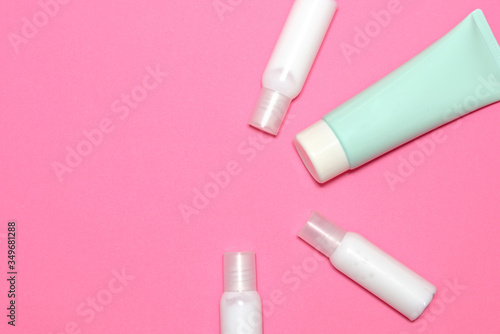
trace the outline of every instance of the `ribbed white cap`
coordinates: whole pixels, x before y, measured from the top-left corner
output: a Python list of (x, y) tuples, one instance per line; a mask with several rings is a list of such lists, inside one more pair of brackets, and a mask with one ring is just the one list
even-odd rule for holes
[(273, 90), (265, 88), (262, 88), (257, 102), (249, 122), (250, 125), (275, 136), (278, 132), (284, 119), (292, 99)]
[(345, 172), (350, 169), (347, 157), (341, 144), (333, 131), (325, 121), (320, 120), (296, 135), (294, 142), (297, 150), (303, 162), (311, 174), (318, 183), (323, 183)]
[(224, 254), (224, 291), (234, 291), (232, 292), (241, 291), (256, 291), (256, 276), (255, 253), (251, 252), (229, 252)]

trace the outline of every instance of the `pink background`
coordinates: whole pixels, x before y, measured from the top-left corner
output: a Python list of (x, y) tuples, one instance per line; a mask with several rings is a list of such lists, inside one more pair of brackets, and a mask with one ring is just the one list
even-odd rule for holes
[[(417, 54), (452, 28), (476, 8), (482, 8), (496, 35), (500, 37), (500, 4), (497, 0), (435, 1), (400, 0), (401, 11), (366, 46), (347, 60), (341, 50), (342, 43), (353, 44), (355, 27), (363, 27), (373, 19), (369, 13), (387, 8), (390, 0), (339, 1), (339, 8), (302, 94), (292, 104), (286, 125), (276, 139), (260, 135), (246, 124), (259, 92), (261, 75), (292, 4), (292, 0), (222, 0), (230, 9), (219, 16), (211, 1), (70, 1), (44, 23), (37, 1), (4, 1), (0, 26), (1, 87), (0, 176), (0, 277), (6, 277), (6, 230), (9, 219), (18, 222), (17, 328), (7, 326), (7, 281), (0, 279), (0, 331), (4, 333), (219, 333), (219, 300), (222, 293), (222, 252), (248, 249), (257, 253), (258, 288), (265, 305), (264, 333), (499, 333), (499, 246), (500, 158), (498, 154), (500, 104), (492, 105), (440, 129), (438, 143), (430, 133), (419, 140), (433, 140), (434, 152), (423, 157), (417, 140), (363, 167), (320, 186), (311, 178), (292, 147), (293, 136), (328, 112)], [(430, 308), (413, 324), (333, 269), (328, 262), (295, 236), (313, 209), (369, 239), (436, 285), (439, 291)], [(81, 162), (58, 179), (52, 165), (65, 163), (67, 148), (88, 150), (84, 133), (100, 127), (104, 121), (107, 131)], [(21, 33), (24, 16), (33, 22), (33, 14), (44, 26), (15, 48), (8, 38)], [(139, 93), (145, 77), (155, 88), (132, 110), (119, 101), (122, 94)], [(396, 184), (390, 185), (385, 175), (396, 172), (402, 160), (425, 158)], [(212, 197), (184, 220), (180, 208), (193, 205), (195, 193), (208, 187)], [(222, 189), (214, 188), (210, 176), (228, 168), (234, 173)], [(148, 77), (148, 68), (169, 72), (159, 85)], [(114, 278), (123, 271), (127, 277), (123, 283)], [(96, 311), (87, 304), (97, 299)]]

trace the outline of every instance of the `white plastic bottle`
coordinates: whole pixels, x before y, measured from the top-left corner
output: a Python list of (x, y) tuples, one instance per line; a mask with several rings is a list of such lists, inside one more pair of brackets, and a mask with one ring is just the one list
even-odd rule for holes
[(436, 291), (436, 287), (367, 240), (357, 233), (347, 232), (340, 227), (319, 214), (314, 212), (299, 233), (299, 237), (328, 257), (335, 268), (365, 288), (411, 320), (418, 318), (430, 303)]
[(220, 304), (221, 334), (262, 334), (262, 304), (261, 299), (256, 289), (256, 279), (255, 256), (254, 252), (231, 252), (229, 253), (224, 253), (224, 292), (221, 299)]
[(272, 54), (263, 75), (262, 88), (260, 95), (250, 120), (249, 124), (261, 130), (274, 135), (277, 134), (291, 102), (301, 91), (331, 22), (338, 4), (333, 0), (295, 0), (295, 1)]

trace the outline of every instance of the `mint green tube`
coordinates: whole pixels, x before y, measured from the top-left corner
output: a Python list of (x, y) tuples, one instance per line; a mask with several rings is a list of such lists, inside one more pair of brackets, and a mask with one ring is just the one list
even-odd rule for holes
[(429, 131), (475, 110), (500, 100), (500, 84), (497, 80), (500, 76), (500, 48), (491, 31), (482, 11), (478, 9), (472, 13), (446, 35), (415, 57), (373, 85), (325, 116), (321, 120), (297, 135), (295, 139), (295, 145), (305, 165), (316, 180), (322, 183), (348, 170), (353, 169)]

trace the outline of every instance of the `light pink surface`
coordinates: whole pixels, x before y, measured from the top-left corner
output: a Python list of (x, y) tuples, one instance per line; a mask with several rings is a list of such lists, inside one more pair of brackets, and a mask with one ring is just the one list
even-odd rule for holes
[[(419, 150), (417, 140), (359, 169), (320, 186), (310, 177), (291, 145), (294, 135), (437, 40), (475, 9), (482, 8), (495, 34), (500, 37), (500, 4), (497, 0), (435, 1), (400, 0), (401, 12), (371, 40), (369, 45), (347, 59), (340, 49), (344, 42), (352, 45), (356, 27), (363, 27), (372, 20), (371, 12), (386, 8), (393, 0), (339, 1), (339, 8), (304, 90), (291, 107), (286, 124), (276, 139), (261, 135), (246, 124), (259, 92), (261, 75), (293, 1), (222, 0), (230, 9), (219, 16), (211, 1), (68, 1), (47, 23), (16, 49), (9, 40), (10, 33), (20, 34), (24, 16), (31, 19), (41, 8), (36, 1), (4, 1), (0, 23), (1, 48), (0, 217), (0, 333), (219, 333), (218, 303), (222, 292), (222, 252), (248, 249), (257, 253), (258, 288), (265, 303), (264, 333), (499, 333), (499, 270), (500, 104), (493, 105), (442, 128), (433, 153), (392, 188), (386, 180), (387, 172), (396, 173), (400, 163)], [(430, 308), (413, 324), (332, 268), (326, 258), (322, 258), (295, 235), (314, 209), (348, 229), (360, 233), (436, 285), (439, 291)], [(7, 326), (6, 231), (9, 219), (18, 223), (18, 303), (16, 327)], [(68, 147), (85, 149), (85, 132), (101, 127), (108, 131), (87, 156), (59, 181), (53, 168), (54, 162), (65, 163)], [(211, 187), (211, 175), (228, 168), (234, 173), (223, 189), (212, 189), (213, 197), (186, 220), (181, 214), (182, 205), (192, 206), (196, 191)], [(144, 78), (151, 89), (146, 99), (129, 112), (120, 101), (121, 94), (140, 93)], [(168, 72), (168, 77), (148, 80), (148, 69)], [(123, 284), (114, 278), (123, 270), (128, 277)], [(96, 298), (98, 312), (86, 304)], [(419, 140), (432, 140), (433, 133)]]

